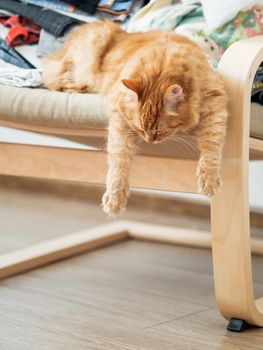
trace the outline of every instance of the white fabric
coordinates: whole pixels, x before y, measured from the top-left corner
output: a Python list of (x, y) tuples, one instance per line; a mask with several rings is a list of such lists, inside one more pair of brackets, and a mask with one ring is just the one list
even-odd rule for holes
[(249, 9), (256, 5), (263, 5), (263, 0), (203, 0), (201, 1), (205, 18), (207, 23), (210, 30), (213, 30), (221, 26), (227, 22), (232, 19), (242, 10)]
[(15, 14), (9, 11), (2, 9), (0, 9), (0, 17), (8, 17), (16, 15)]
[(148, 4), (141, 9), (133, 16), (132, 17), (128, 25), (127, 30), (128, 32), (147, 31), (148, 29), (147, 24), (148, 26), (148, 22), (151, 22), (151, 16), (153, 12), (155, 17), (156, 11), (157, 11), (164, 8), (164, 7), (172, 5), (172, 0), (151, 0)]
[(172, 0), (151, 0), (148, 4), (135, 14), (131, 19), (128, 25), (127, 30), (129, 32), (137, 32), (139, 31), (146, 32), (150, 30), (159, 30), (163, 31), (172, 30), (175, 28), (179, 17), (186, 15), (197, 7), (196, 5), (185, 5), (181, 3), (173, 3)]
[(182, 3), (186, 5), (195, 4), (200, 4), (201, 2), (202, 1), (192, 0), (181, 0)]
[(42, 73), (40, 69), (24, 69), (5, 62), (6, 61), (0, 60), (0, 84), (8, 85), (18, 87), (38, 87), (42, 85)]
[(37, 56), (37, 49), (38, 45), (37, 44), (31, 45), (33, 44), (29, 44), (25, 45), (22, 45), (18, 46), (15, 48), (17, 52), (21, 55), (29, 62), (35, 67), (41, 69), (42, 65), (41, 58), (40, 60)]
[(5, 40), (7, 33), (9, 29), (1, 24), (0, 25), (0, 37), (4, 40)]

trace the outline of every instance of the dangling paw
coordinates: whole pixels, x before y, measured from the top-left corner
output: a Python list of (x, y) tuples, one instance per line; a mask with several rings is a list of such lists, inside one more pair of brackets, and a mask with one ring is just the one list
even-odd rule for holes
[(116, 217), (116, 216), (124, 211), (126, 207), (128, 195), (128, 192), (125, 190), (119, 190), (114, 192), (106, 191), (103, 196), (102, 201), (103, 210), (111, 217)]
[(198, 192), (203, 194), (209, 197), (211, 197), (217, 193), (220, 189), (222, 185), (221, 177), (220, 177), (218, 169), (213, 167), (213, 168), (209, 167), (203, 162), (202, 162), (198, 165), (197, 172), (197, 176)]

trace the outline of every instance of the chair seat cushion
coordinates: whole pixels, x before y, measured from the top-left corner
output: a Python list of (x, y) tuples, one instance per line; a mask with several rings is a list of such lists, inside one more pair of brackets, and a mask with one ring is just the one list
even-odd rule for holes
[[(80, 129), (103, 129), (107, 128), (109, 117), (109, 113), (107, 110), (106, 98), (98, 94), (87, 94), (56, 92), (43, 89), (19, 88), (2, 85), (0, 85), (0, 125), (2, 121), (10, 121), (25, 125), (36, 126), (59, 128)], [(252, 102), (251, 107), (251, 126), (250, 130), (251, 136), (263, 139), (263, 106)]]
[(29, 125), (54, 127), (59, 128), (71, 128), (75, 129), (82, 128), (89, 128), (102, 129), (107, 127), (108, 123), (106, 100), (102, 95), (96, 94), (90, 94), (68, 93), (54, 91), (50, 91), (46, 89), (18, 88), (4, 85), (0, 85), (0, 120), (11, 121)]
[(251, 113), (250, 132), (250, 136), (253, 137), (263, 139), (263, 106), (259, 104), (255, 103), (251, 103)]

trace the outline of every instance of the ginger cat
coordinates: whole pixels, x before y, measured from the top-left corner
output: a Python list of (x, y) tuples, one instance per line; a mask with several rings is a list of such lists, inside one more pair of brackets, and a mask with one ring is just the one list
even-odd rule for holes
[(108, 161), (107, 188), (102, 200), (104, 211), (110, 215), (116, 215), (126, 206), (129, 189), (129, 173), (131, 162), (141, 138), (150, 143), (158, 143), (177, 133), (189, 133), (196, 135), (200, 154), (197, 176), (198, 186), (204, 195), (213, 196), (221, 185), (219, 170), (223, 145), (226, 133), (227, 109), (227, 99), (222, 80), (210, 67), (204, 54), (193, 42), (172, 32), (125, 33), (118, 25), (106, 20), (80, 26), (67, 40), (62, 48), (45, 59), (43, 63), (45, 84), (49, 89), (69, 92), (102, 93), (106, 95), (111, 113), (108, 132)]

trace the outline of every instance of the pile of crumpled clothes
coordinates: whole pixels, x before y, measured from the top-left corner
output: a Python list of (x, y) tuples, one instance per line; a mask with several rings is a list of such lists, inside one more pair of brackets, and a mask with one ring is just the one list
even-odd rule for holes
[[(123, 27), (130, 32), (157, 30), (164, 31), (173, 30), (177, 33), (185, 36), (197, 43), (204, 51), (211, 65), (216, 68), (223, 53), (235, 41), (263, 34), (263, 1), (247, 0), (202, 0), (198, 1), (190, 0), (175, 1), (171, 0), (152, 0), (148, 3), (144, 0), (58, 0), (0, 0), (0, 59), (6, 61), (10, 65), (3, 65), (0, 60), (0, 83), (18, 86), (30, 86), (35, 87), (41, 85), (41, 69), (32, 69), (32, 61), (26, 59), (19, 51), (14, 49), (15, 46), (28, 43), (35, 47), (35, 56), (43, 57), (57, 49), (62, 44), (69, 32), (82, 22), (88, 22), (101, 18), (101, 14), (109, 15), (118, 8), (125, 13), (129, 7), (128, 2), (138, 5), (133, 8), (133, 14)], [(263, 63), (259, 68), (253, 84), (252, 100), (263, 105)], [(91, 16), (94, 11), (100, 15)], [(122, 2), (123, 7), (117, 7)], [(40, 3), (45, 9), (41, 8)]]
[[(179, 3), (175, 3), (171, 0), (153, 0), (133, 16), (128, 26), (128, 31), (133, 32), (140, 31), (159, 30), (163, 31), (172, 30), (179, 34), (187, 37), (193, 41), (201, 47), (205, 53), (211, 65), (216, 68), (222, 55), (227, 48), (236, 41), (249, 38), (258, 35), (263, 34), (263, 1), (243, 0), (222, 0), (218, 1), (210, 0), (203, 0), (198, 2), (191, 0), (183, 0)], [(252, 92), (252, 101), (263, 104), (263, 64), (258, 69), (257, 73), (255, 77)]]
[(147, 0), (0, 0), (0, 83), (10, 85), (21, 87), (37, 87), (42, 85), (41, 63), (39, 59), (58, 49), (69, 33), (82, 23), (87, 22), (91, 22), (103, 18), (107, 18), (120, 23), (125, 27), (131, 15), (139, 10), (145, 4)]

